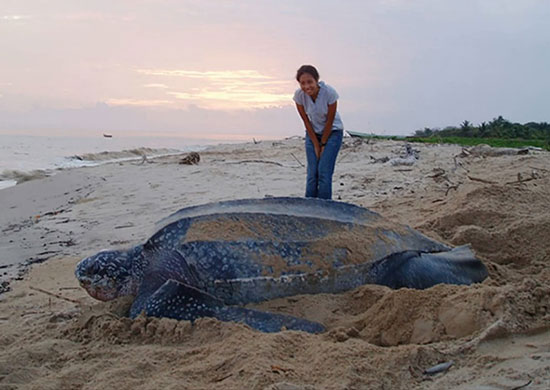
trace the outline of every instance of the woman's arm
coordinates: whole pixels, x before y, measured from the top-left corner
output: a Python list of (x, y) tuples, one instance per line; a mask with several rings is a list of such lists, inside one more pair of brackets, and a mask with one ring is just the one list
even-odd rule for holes
[[(302, 119), (306, 128), (307, 133), (311, 140), (314, 146), (317, 157), (318, 158), (320, 157), (321, 149), (319, 142), (308, 117), (303, 105), (296, 103), (296, 106), (300, 116)], [(333, 118), (334, 119), (334, 113)]]
[(327, 119), (323, 132), (321, 139), (321, 147), (323, 148), (327, 141), (330, 136), (337, 109), (337, 103), (336, 100), (333, 104), (329, 104), (328, 107)]

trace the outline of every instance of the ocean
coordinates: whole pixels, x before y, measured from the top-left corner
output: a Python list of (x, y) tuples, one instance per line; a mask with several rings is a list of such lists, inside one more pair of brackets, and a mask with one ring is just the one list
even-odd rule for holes
[(23, 135), (0, 135), (0, 189), (6, 188), (27, 180), (54, 174), (57, 169), (97, 165), (115, 161), (134, 160), (141, 160), (143, 155), (151, 157), (196, 151), (201, 151), (209, 145), (232, 141), (200, 140), (173, 137), (147, 137), (143, 136), (127, 137), (116, 137), (108, 138), (103, 136), (89, 137), (45, 136)]

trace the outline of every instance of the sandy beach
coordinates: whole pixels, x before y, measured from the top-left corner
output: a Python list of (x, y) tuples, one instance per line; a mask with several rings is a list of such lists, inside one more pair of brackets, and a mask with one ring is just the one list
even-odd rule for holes
[[(0, 228), (0, 389), (264, 389), (279, 390), (332, 389), (520, 389), (550, 389), (550, 152), (529, 150), (526, 154), (479, 147), (464, 153), (461, 146), (412, 144), (419, 158), (411, 165), (392, 165), (390, 159), (404, 154), (405, 142), (345, 138), (336, 166), (333, 185), (334, 199), (366, 207), (393, 221), (409, 225), (428, 236), (451, 245), (469, 244), (488, 267), (490, 276), (481, 284), (469, 286), (439, 285), (426, 290), (394, 289), (368, 285), (343, 294), (302, 295), (249, 306), (322, 322), (329, 330), (319, 335), (288, 331), (266, 335), (240, 324), (204, 319), (194, 322), (140, 317), (134, 321), (123, 316), (129, 300), (105, 303), (93, 300), (77, 283), (73, 270), (78, 260), (107, 248), (126, 248), (145, 241), (154, 231), (156, 222), (183, 207), (224, 200), (273, 196), (303, 196), (305, 185), (305, 156), (302, 138), (216, 146), (201, 152), (198, 165), (179, 165), (182, 155), (58, 171), (54, 176), (26, 182), (0, 191)], [(423, 373), (429, 367), (452, 360), (453, 364), (444, 372), (433, 375)]]

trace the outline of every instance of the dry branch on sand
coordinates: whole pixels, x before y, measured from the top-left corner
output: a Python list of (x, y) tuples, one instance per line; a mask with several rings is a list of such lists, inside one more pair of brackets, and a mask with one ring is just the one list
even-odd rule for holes
[(36, 287), (30, 286), (29, 288), (33, 290), (47, 295), (58, 299), (73, 303), (80, 305), (81, 303), (79, 301), (64, 297), (58, 294), (47, 291)]
[(278, 162), (264, 160), (260, 160), (253, 159), (249, 160), (244, 160), (231, 162), (227, 162), (227, 164), (239, 164), (256, 163), (271, 164), (279, 166), (284, 167), (284, 165)]

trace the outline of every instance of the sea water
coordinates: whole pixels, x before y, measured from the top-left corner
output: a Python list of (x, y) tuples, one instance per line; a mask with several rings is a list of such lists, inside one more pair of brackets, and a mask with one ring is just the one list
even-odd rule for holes
[(174, 137), (147, 137), (143, 136), (129, 137), (130, 136), (108, 138), (103, 136), (89, 137), (75, 137), (20, 135), (0, 135), (0, 189), (15, 185), (18, 182), (53, 174), (59, 169), (86, 166), (91, 166), (115, 161), (134, 160), (141, 160), (143, 156), (152, 157), (202, 150), (209, 145), (220, 143), (220, 140), (196, 140)]

